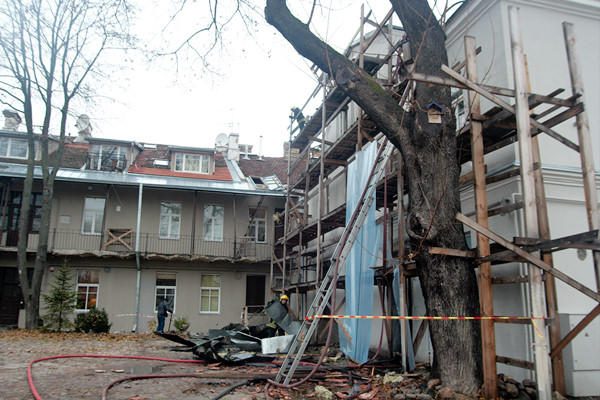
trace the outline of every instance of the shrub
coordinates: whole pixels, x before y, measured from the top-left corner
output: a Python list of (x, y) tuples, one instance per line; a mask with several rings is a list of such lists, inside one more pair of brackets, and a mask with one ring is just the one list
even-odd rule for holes
[(176, 330), (180, 333), (184, 333), (190, 326), (188, 319), (184, 316), (181, 316), (174, 319), (173, 323)]
[(80, 332), (106, 333), (109, 332), (111, 325), (109, 322), (108, 315), (104, 309), (99, 310), (94, 308), (88, 312), (83, 314), (78, 315), (75, 320), (75, 329)]

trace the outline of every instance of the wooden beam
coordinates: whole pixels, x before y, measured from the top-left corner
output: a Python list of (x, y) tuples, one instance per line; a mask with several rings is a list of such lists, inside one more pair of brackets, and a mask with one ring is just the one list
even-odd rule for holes
[(436, 247), (428, 247), (427, 250), (429, 254), (442, 255), (455, 257), (472, 258), (476, 257), (475, 251), (468, 251), (448, 248)]
[(324, 140), (323, 140), (312, 135), (307, 136), (307, 137), (310, 141), (315, 142), (323, 143), (329, 146), (333, 146), (335, 143), (330, 141)]
[[(516, 114), (515, 108), (487, 90), (482, 86), (478, 85), (463, 77), (445, 65), (442, 65), (441, 69), (453, 78), (462, 83), (470, 89), (478, 93), (484, 97), (500, 106), (506, 110)], [(579, 151), (579, 146), (541, 123), (533, 118), (529, 117), (529, 121), (531, 125), (568, 147), (576, 151)]]
[(511, 284), (524, 283), (528, 282), (528, 277), (524, 276), (510, 276), (506, 277), (496, 277), (492, 278), (492, 283), (495, 284)]
[[(459, 62), (458, 62), (453, 65), (452, 68), (453, 69), (458, 72), (464, 68), (466, 64), (466, 60), (464, 60)], [(476, 55), (478, 55), (480, 54), (482, 50), (481, 46), (478, 46), (475, 51)]]
[(521, 368), (526, 369), (534, 370), (536, 365), (532, 362), (504, 356), (497, 356), (496, 359), (497, 362), (500, 363), (507, 365)]
[(595, 308), (580, 321), (551, 351), (550, 355), (552, 358), (557, 357), (568, 344), (590, 323), (600, 314), (600, 303)]
[(413, 349), (415, 355), (416, 353), (417, 355), (418, 349), (425, 335), (428, 326), (428, 322), (427, 320), (423, 320), (419, 326), (417, 332), (413, 341)]
[[(599, 218), (597, 193), (593, 155), (592, 151), (593, 147), (589, 126), (589, 120), (586, 112), (577, 113), (576, 122), (578, 136), (578, 140), (581, 147), (580, 155), (583, 178), (586, 209), (588, 224), (590, 230), (598, 229), (600, 226)], [(579, 60), (577, 56), (576, 46), (576, 40), (572, 23), (563, 22), (564, 39), (567, 52), (567, 57), (570, 75), (573, 94), (584, 94), (583, 81), (580, 70)], [(596, 283), (596, 287), (600, 292), (600, 252), (594, 252), (594, 264)], [(580, 96), (576, 101), (582, 105), (583, 101)]]
[(347, 166), (347, 162), (342, 160), (326, 159), (324, 161), (325, 164), (340, 166)]
[(524, 250), (514, 245), (504, 238), (484, 227), (460, 213), (458, 213), (456, 217), (458, 221), (481, 233), (500, 245), (510, 250), (528, 262), (553, 275), (560, 280), (596, 301), (600, 303), (600, 295), (586, 286), (575, 280), (559, 270), (548, 265), (541, 260), (531, 255)]
[[(469, 90), (467, 94), (471, 115), (469, 116), (471, 127), (471, 160), (473, 164), (473, 173), (475, 201), (475, 211), (477, 215), (477, 222), (484, 226), (488, 227), (488, 202), (485, 179), (486, 171), (483, 142), (483, 123), (472, 116), (481, 114), (481, 97)], [(498, 397), (498, 390), (496, 380), (496, 339), (493, 320), (481, 320), (481, 335), (483, 375), (483, 389), (486, 398), (491, 399)], [(494, 316), (494, 301), (492, 287), (492, 264), (488, 262), (479, 264), (479, 298), (482, 316)], [(471, 36), (464, 36), (466, 76), (473, 82), (478, 82), (477, 71), (475, 38)], [(490, 240), (482, 234), (477, 234), (477, 256), (482, 257), (490, 256)]]
[[(470, 89), (465, 84), (456, 80), (440, 76), (431, 75), (417, 72), (412, 72), (408, 75), (408, 79), (419, 82), (434, 84), (447, 86), (454, 87), (462, 89)], [(494, 94), (507, 97), (514, 97), (514, 90), (510, 89), (487, 85), (482, 84), (481, 87)]]

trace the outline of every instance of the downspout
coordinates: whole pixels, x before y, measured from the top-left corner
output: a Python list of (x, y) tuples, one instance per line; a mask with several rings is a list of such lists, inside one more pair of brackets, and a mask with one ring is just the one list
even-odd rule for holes
[(141, 268), (140, 245), (141, 212), (142, 208), (143, 184), (140, 183), (138, 193), (138, 202), (137, 209), (136, 230), (135, 251), (136, 267), (136, 304), (135, 317), (136, 315), (135, 323), (132, 330), (136, 333), (139, 333), (140, 317), (140, 308), (141, 286)]

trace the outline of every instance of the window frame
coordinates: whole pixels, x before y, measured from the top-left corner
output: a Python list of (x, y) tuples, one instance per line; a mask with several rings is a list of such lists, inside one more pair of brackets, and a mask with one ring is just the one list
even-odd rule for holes
[[(117, 145), (101, 144), (97, 146), (97, 151), (94, 158), (95, 168), (91, 169), (100, 171), (103, 170), (104, 162), (110, 160), (116, 160), (117, 164), (122, 158), (122, 154), (127, 154), (127, 149), (121, 145)], [(117, 149), (116, 153), (111, 154), (109, 158), (104, 159), (104, 153), (110, 153), (112, 149)]]
[[(28, 139), (24, 139), (9, 137), (0, 137), (0, 140), (4, 140), (7, 142), (6, 147), (6, 154), (0, 154), (0, 157), (6, 158), (19, 159), (23, 160), (28, 159), (29, 155), (29, 146)], [(23, 142), (25, 145), (25, 156), (16, 156), (11, 154), (11, 150), (13, 149), (13, 142)]]
[[(220, 314), (221, 308), (220, 310), (221, 302), (221, 274), (208, 273), (204, 274), (204, 273), (200, 275), (200, 288), (199, 311), (200, 314)], [(212, 286), (202, 286), (202, 281), (204, 276), (211, 276), (218, 277), (218, 287)], [(208, 305), (209, 311), (203, 311), (202, 306), (203, 290), (210, 290), (209, 297), (209, 303)], [(213, 291), (216, 291), (217, 295), (217, 311), (210, 311), (211, 301), (213, 297)]]
[[(89, 296), (90, 292), (89, 289), (94, 288), (97, 290), (95, 291), (96, 299), (94, 308), (98, 307), (99, 298), (100, 274), (98, 270), (91, 269), (89, 270), (85, 270), (77, 270), (77, 274), (76, 287), (77, 297), (75, 303), (75, 313), (88, 313), (92, 308), (88, 308)], [(80, 273), (95, 273), (97, 277), (97, 283), (92, 283), (84, 282), (80, 283)], [(85, 308), (78, 308), (79, 304), (79, 300), (80, 288), (86, 287), (86, 293)]]
[[(205, 204), (203, 208), (203, 212), (202, 217), (203, 217), (202, 226), (203, 231), (202, 237), (204, 241), (213, 242), (224, 242), (225, 213), (225, 209), (224, 205), (216, 204)], [(209, 207), (218, 207), (223, 210), (222, 215), (221, 228), (220, 237), (215, 237), (215, 225), (213, 221), (216, 219), (211, 216), (207, 221), (206, 214), (206, 209)], [(206, 231), (206, 225), (210, 220), (211, 232), (210, 238), (207, 238)]]
[[(263, 207), (249, 207), (249, 229), (250, 237), (253, 242), (263, 244), (268, 242), (267, 219), (267, 209)], [(259, 222), (262, 222), (264, 225), (264, 240), (257, 240), (258, 236), (258, 232)], [(256, 213), (260, 212), (264, 212), (264, 217), (256, 217)], [(253, 211), (254, 210), (254, 216), (252, 219)]]
[[(174, 314), (176, 310), (177, 288), (177, 274), (170, 272), (157, 272), (155, 276), (155, 285), (154, 308), (154, 313), (157, 313), (157, 306), (158, 304), (157, 299), (158, 293), (157, 293), (159, 289), (173, 289), (173, 300), (172, 304), (173, 312)], [(175, 285), (157, 285), (157, 281), (160, 274), (165, 275), (173, 275), (175, 280)], [(168, 297), (163, 294), (162, 297)]]
[[(160, 201), (159, 210), (159, 225), (158, 229), (159, 239), (164, 240), (179, 240), (181, 236), (181, 231), (182, 215), (183, 207), (181, 202), (171, 201)], [(161, 233), (162, 229), (161, 229), (163, 222), (163, 215), (168, 217), (167, 234), (166, 236)], [(173, 217), (179, 216), (178, 229), (175, 236), (171, 230), (173, 223)], [(167, 211), (171, 211), (174, 204), (179, 208), (179, 214), (175, 214)], [(163, 204), (167, 204), (170, 206), (166, 206), (167, 212), (164, 215), (163, 213)]]
[[(199, 153), (188, 153), (178, 152), (174, 154), (173, 165), (173, 170), (177, 172), (183, 172), (192, 173), (203, 174), (207, 175), (212, 173), (211, 162), (211, 157), (209, 154)], [(192, 158), (198, 158), (198, 169), (190, 169), (188, 165), (191, 161)], [(206, 169), (203, 168), (206, 160)], [(180, 167), (177, 166), (179, 162)]]
[[(84, 199), (83, 211), (82, 215), (81, 228), (81, 234), (84, 235), (94, 236), (98, 236), (102, 235), (104, 216), (105, 218), (106, 204), (106, 199), (102, 197), (86, 196)], [(102, 200), (103, 204), (101, 217), (102, 216), (100, 225), (97, 232), (95, 231), (96, 225), (96, 221), (94, 217), (92, 217), (92, 228), (91, 232), (87, 232), (84, 230), (86, 217), (86, 213), (90, 212), (95, 216), (98, 210), (86, 210), (86, 203), (88, 199), (97, 200)]]

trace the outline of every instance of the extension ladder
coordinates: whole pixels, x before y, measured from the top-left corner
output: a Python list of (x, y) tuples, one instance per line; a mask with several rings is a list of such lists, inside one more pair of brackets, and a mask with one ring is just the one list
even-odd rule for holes
[(344, 264), (348, 255), (368, 213), (370, 207), (375, 199), (377, 184), (383, 177), (387, 163), (395, 147), (385, 139), (378, 151), (364, 189), (354, 211), (343, 232), (330, 260), (330, 265), (316, 294), (298, 333), (291, 344), (289, 350), (275, 379), (277, 383), (289, 384), (298, 365), (318, 325), (318, 321), (311, 318), (317, 315), (322, 315), (331, 296), (337, 285), (337, 276), (338, 266)]

